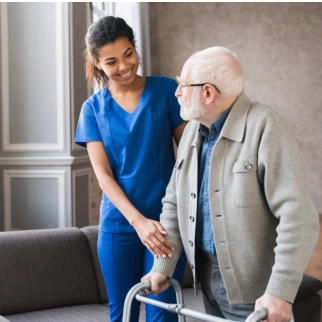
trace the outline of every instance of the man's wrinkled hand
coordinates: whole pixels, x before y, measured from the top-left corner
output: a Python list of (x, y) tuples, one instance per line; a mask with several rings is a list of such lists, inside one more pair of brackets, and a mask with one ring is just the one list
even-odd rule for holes
[(161, 292), (165, 291), (170, 285), (171, 284), (167, 283), (161, 286), (158, 285), (166, 279), (167, 279), (167, 276), (161, 273), (155, 272), (151, 272), (141, 278), (141, 282), (145, 282), (146, 280), (150, 280), (151, 282), (151, 290), (147, 290), (148, 295), (149, 294), (152, 294), (156, 296)]
[(292, 320), (293, 318), (292, 309), (292, 305), (281, 299), (270, 295), (266, 294), (257, 300), (255, 304), (255, 311), (258, 310), (263, 307), (267, 309), (269, 313), (266, 322), (287, 322)]

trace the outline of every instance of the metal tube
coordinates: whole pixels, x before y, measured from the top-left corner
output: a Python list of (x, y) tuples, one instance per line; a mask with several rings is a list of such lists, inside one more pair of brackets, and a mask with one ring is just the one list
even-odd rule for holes
[(154, 300), (150, 298), (136, 294), (135, 298), (139, 301), (140, 301), (147, 304), (153, 305), (160, 308), (167, 310), (168, 310), (169, 305), (170, 304), (155, 300)]
[[(231, 321), (217, 317), (209, 315), (205, 313), (200, 312), (188, 309), (179, 305), (176, 305), (175, 312), (178, 314), (182, 314), (182, 315), (190, 317), (199, 319), (203, 321), (210, 322), (234, 322), (236, 321)], [(135, 297), (138, 301), (159, 307), (168, 310), (169, 312), (173, 305), (151, 299), (137, 294)], [(172, 308), (171, 311), (173, 311)]]
[(262, 308), (259, 310), (254, 312), (250, 315), (248, 317), (245, 322), (256, 322), (265, 320), (268, 316), (268, 310), (266, 308)]
[[(130, 322), (130, 311), (132, 302), (134, 297), (138, 300), (144, 303), (150, 304), (169, 311), (175, 313), (179, 314), (179, 322), (185, 322), (185, 316), (195, 318), (207, 322), (235, 322), (237, 321), (228, 320), (217, 317), (200, 312), (188, 309), (184, 306), (183, 301), (183, 297), (182, 290), (180, 284), (176, 280), (172, 279), (168, 279), (161, 283), (163, 284), (169, 283), (174, 287), (176, 292), (177, 304), (170, 304), (151, 299), (136, 293), (138, 293), (140, 290), (151, 289), (151, 282), (148, 280), (143, 283), (137, 284), (131, 288), (126, 297), (124, 305), (123, 316), (122, 322)], [(257, 311), (256, 311), (249, 315), (245, 322), (258, 322), (267, 319), (268, 315), (268, 311), (265, 307)], [(288, 322), (295, 322), (292, 320)]]
[(151, 282), (148, 280), (143, 283), (140, 283), (133, 286), (128, 293), (125, 300), (124, 305), (122, 322), (129, 322), (130, 320), (130, 315), (132, 302), (135, 296), (138, 292), (139, 291), (145, 289), (150, 289), (151, 287)]
[(235, 322), (233, 321), (232, 321), (217, 317), (204, 313), (192, 310), (185, 308), (181, 308), (183, 309), (179, 309), (180, 313), (186, 316), (198, 319), (202, 321), (209, 322)]
[[(169, 279), (170, 284), (174, 287), (176, 294), (177, 305), (178, 304), (184, 304), (183, 296), (183, 292), (181, 286), (178, 281), (177, 281), (174, 279)], [(184, 322), (186, 321), (184, 316), (180, 314), (179, 313), (178, 321), (180, 322)]]
[[(129, 322), (130, 320), (131, 306), (133, 300), (135, 296), (140, 290), (151, 289), (151, 282), (148, 280), (143, 283), (140, 283), (133, 286), (128, 293), (124, 302), (123, 317), (122, 321), (125, 322)], [(178, 304), (183, 304), (183, 294), (182, 289), (180, 285), (176, 280), (169, 278), (159, 284), (163, 285), (168, 283), (174, 287), (176, 294), (176, 299)], [(179, 315), (178, 320), (180, 322), (185, 322), (185, 318), (183, 315)], [(154, 302), (161, 303), (157, 306), (161, 307), (162, 302), (156, 301)], [(168, 304), (164, 304), (167, 306), (161, 308), (168, 309)], [(142, 298), (146, 300), (149, 299), (141, 296), (141, 295), (137, 295), (142, 297)]]

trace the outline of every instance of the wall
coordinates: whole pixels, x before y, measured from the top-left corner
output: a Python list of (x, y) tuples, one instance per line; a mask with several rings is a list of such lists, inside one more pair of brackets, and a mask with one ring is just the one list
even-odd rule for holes
[(271, 106), (280, 113), (291, 127), (298, 141), (301, 150), (307, 185), (310, 193), (320, 213), (322, 213), (322, 102), (322, 3), (150, 3), (151, 64), (152, 68), (152, 75), (166, 75), (172, 77), (179, 75), (183, 64), (188, 57), (196, 51), (216, 45), (227, 47), (237, 54), (241, 63), (245, 78), (245, 90), (252, 100), (257, 100)]
[(81, 227), (91, 223), (90, 213), (93, 209), (92, 196), (92, 171), (86, 149), (78, 147), (73, 143), (74, 135), (80, 109), (83, 102), (88, 96), (87, 86), (84, 78), (83, 41), (89, 22), (89, 3), (41, 3), (0, 3), (0, 219), (0, 230), (15, 230), (49, 228), (76, 226)]

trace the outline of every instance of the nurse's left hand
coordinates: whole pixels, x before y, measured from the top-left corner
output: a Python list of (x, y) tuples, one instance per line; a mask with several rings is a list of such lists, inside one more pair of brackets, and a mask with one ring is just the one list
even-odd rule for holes
[(154, 257), (162, 256), (164, 258), (172, 256), (171, 250), (175, 250), (172, 244), (166, 240), (164, 236), (168, 234), (167, 233), (159, 222), (147, 219), (147, 218), (143, 216), (132, 223), (132, 225), (138, 234), (138, 235), (142, 242), (148, 249)]

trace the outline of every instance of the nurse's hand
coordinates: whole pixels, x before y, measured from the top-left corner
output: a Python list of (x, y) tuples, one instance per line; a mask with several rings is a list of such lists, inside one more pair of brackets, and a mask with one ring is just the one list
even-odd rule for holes
[(167, 241), (164, 237), (167, 233), (159, 222), (147, 219), (146, 217), (142, 216), (134, 222), (132, 224), (138, 234), (138, 235), (142, 242), (148, 249), (154, 257), (162, 256), (164, 258), (172, 256), (171, 250), (175, 250), (174, 249), (173, 245)]

